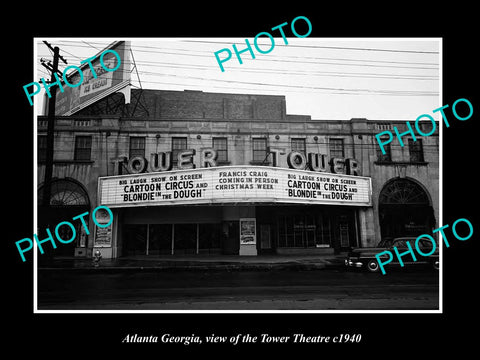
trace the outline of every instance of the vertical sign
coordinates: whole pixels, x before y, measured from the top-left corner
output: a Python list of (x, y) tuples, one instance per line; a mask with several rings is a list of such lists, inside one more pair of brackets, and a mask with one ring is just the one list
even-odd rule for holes
[[(99, 227), (95, 224), (95, 232), (94, 247), (112, 247), (112, 230), (113, 220), (110, 225), (106, 227)], [(108, 224), (110, 220), (110, 216), (108, 212), (104, 209), (98, 209), (95, 215), (96, 217), (97, 223), (103, 225)]]
[(241, 219), (240, 220), (240, 245), (255, 245), (256, 243), (256, 219), (254, 218), (243, 218)]

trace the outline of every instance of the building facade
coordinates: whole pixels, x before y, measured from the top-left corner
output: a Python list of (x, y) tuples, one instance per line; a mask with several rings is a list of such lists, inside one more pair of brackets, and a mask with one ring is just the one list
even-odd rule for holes
[[(198, 254), (254, 255), (272, 253), (314, 253), (337, 252), (353, 247), (373, 247), (383, 238), (428, 233), (439, 225), (439, 142), (438, 129), (430, 137), (404, 138), (405, 147), (394, 141), (386, 147), (386, 155), (381, 152), (374, 135), (396, 126), (400, 132), (407, 131), (405, 121), (374, 121), (361, 118), (346, 120), (312, 120), (309, 115), (287, 115), (285, 97), (281, 96), (210, 93), (187, 91), (134, 90), (131, 104), (122, 106), (110, 96), (72, 116), (55, 118), (53, 175), (49, 206), (42, 206), (45, 166), (47, 118), (38, 117), (38, 228), (46, 228), (103, 205), (111, 209), (113, 220), (110, 226), (102, 229), (86, 218), (88, 230), (79, 221), (74, 240), (55, 249), (53, 256), (89, 256), (98, 248), (104, 258), (144, 255), (148, 256)], [(72, 238), (71, 229), (63, 226), (64, 235), (67, 240)], [(432, 123), (421, 123), (425, 133), (430, 131)]]

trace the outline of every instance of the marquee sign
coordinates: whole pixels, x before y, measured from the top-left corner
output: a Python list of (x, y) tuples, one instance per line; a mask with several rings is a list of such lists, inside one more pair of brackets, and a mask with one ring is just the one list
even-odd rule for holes
[(174, 205), (197, 204), (267, 203), (275, 202), (280, 203), (323, 204), (361, 206), (371, 206), (372, 202), (371, 178), (364, 177), (315, 172), (274, 167), (242, 165), (238, 166), (214, 167), (185, 170), (104, 177), (100, 177), (98, 181), (98, 192), (100, 204), (111, 208), (120, 207)]

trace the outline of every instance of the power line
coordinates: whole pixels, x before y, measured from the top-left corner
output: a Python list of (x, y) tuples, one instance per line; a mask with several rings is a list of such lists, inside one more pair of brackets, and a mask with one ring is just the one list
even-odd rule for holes
[[(372, 95), (395, 96), (438, 96), (438, 92), (430, 91), (408, 90), (398, 90), (359, 88), (330, 87), (310, 86), (303, 84), (282, 84), (265, 82), (259, 82), (232, 80), (217, 79), (204, 77), (144, 71), (139, 71), (141, 74), (153, 76), (172, 77), (182, 79), (187, 79), (212, 82), (215, 84), (208, 84), (214, 88), (223, 88), (232, 89), (233, 85), (236, 90), (244, 91), (248, 89), (242, 86), (254, 85), (261, 88), (252, 90), (255, 91), (276, 92), (275, 93), (288, 91), (299, 92), (321, 92), (339, 95), (343, 94), (348, 95)], [(300, 76), (322, 76), (363, 78), (383, 78), (403, 80), (434, 80), (436, 79), (425, 75), (398, 75), (394, 74), (386, 75), (369, 73), (351, 72), (310, 72), (298, 70), (287, 73), (289, 74)], [(143, 46), (132, 46), (133, 50), (139, 47), (149, 50), (135, 50), (153, 53), (166, 53), (176, 55), (210, 57), (213, 55), (185, 54), (177, 52), (166, 52), (155, 46)], [(238, 69), (238, 67), (231, 70), (255, 73), (284, 74), (286, 71), (270, 69)], [(142, 80), (146, 83), (185, 87), (186, 86), (199, 87), (203, 85), (194, 85), (174, 83), (162, 81)], [(181, 66), (188, 68), (189, 64), (171, 63), (166, 63), (151, 61), (150, 64), (168, 64), (168, 68), (181, 68)], [(92, 48), (98, 51), (98, 48), (87, 42), (82, 40), (85, 45), (74, 45), (66, 42), (64, 46), (85, 47)], [(382, 67), (382, 65), (352, 64), (325, 63), (329, 65), (352, 66), (363, 66)], [(205, 70), (211, 68), (206, 65), (191, 65), (191, 69), (201, 68)], [(323, 63), (321, 62), (288, 61), (290, 62), (312, 64)], [(413, 67), (406, 67), (414, 69), (431, 69), (433, 68)], [(337, 58), (323, 58), (330, 60), (341, 60)], [(357, 61), (354, 59), (341, 59), (348, 61)], [(182, 49), (172, 49), (180, 51), (191, 51)], [(190, 50), (197, 52), (204, 52), (200, 50)], [(233, 84), (230, 86), (221, 86), (225, 84)], [(74, 57), (79, 58), (78, 56), (68, 53)], [(361, 60), (359, 61), (372, 62), (369, 60)], [(241, 89), (236, 85), (242, 85)], [(137, 63), (143, 63), (141, 60)]]
[[(283, 84), (278, 84), (262, 82), (252, 82), (233, 80), (226, 80), (202, 77), (198, 77), (185, 75), (163, 73), (144, 71), (139, 71), (140, 74), (155, 76), (173, 77), (206, 81), (238, 84), (255, 85), (264, 87), (264, 86), (280, 88), (291, 88), (315, 90), (332, 91), (344, 93), (366, 93), (398, 95), (408, 95), (431, 96), (435, 96), (439, 94), (437, 92), (410, 90), (392, 90), (384, 89), (380, 90), (374, 89), (355, 89), (345, 88), (323, 87), (301, 85)], [(148, 80), (142, 80), (147, 83), (165, 83)], [(347, 76), (335, 72), (331, 76)], [(310, 76), (319, 74), (310, 73), (296, 75), (306, 75)], [(381, 76), (373, 75), (369, 77), (377, 78)], [(187, 84), (177, 84), (185, 86)], [(273, 72), (277, 74), (282, 72)], [(361, 75), (354, 77), (362, 77)], [(131, 72), (126, 70), (125, 70), (125, 72)]]
[[(364, 62), (381, 63), (408, 64), (419, 65), (425, 65), (438, 66), (438, 63), (419, 62), (403, 61), (381, 60), (363, 59), (356, 59), (324, 57), (308, 56), (300, 56), (280, 55), (281, 57), (294, 58), (304, 58), (329, 60), (352, 61)], [(164, 46), (156, 46), (140, 45), (136, 44), (131, 46), (132, 48), (138, 51), (143, 51), (140, 49), (156, 49), (157, 51), (162, 50), (167, 50), (190, 51), (203, 53), (212, 54), (212, 52), (210, 51), (194, 49), (171, 48)], [(305, 45), (304, 47), (310, 48), (315, 47)], [(294, 47), (296, 45), (291, 45)]]
[[(186, 63), (167, 63), (159, 61), (149, 60), (139, 60), (141, 61), (137, 61), (137, 63), (154, 64), (172, 64), (188, 66), (195, 66), (203, 67), (211, 69), (213, 67), (208, 65), (195, 63), (190, 62)], [(346, 64), (340, 64), (330, 63), (333, 65), (348, 65)], [(315, 62), (306, 62), (309, 64), (318, 64)], [(429, 69), (435, 70), (438, 68), (430, 68)], [(410, 68), (412, 67), (408, 67), (406, 68)], [(417, 68), (413, 68), (411, 69), (415, 69)], [(284, 71), (283, 68), (282, 71)], [(41, 56), (40, 54), (39, 57)]]
[[(354, 91), (342, 90), (344, 91), (339, 90), (335, 91), (331, 90), (329, 91), (322, 89), (316, 88), (318, 89), (310, 89), (308, 93), (314, 92), (318, 92), (330, 94), (335, 95), (364, 95), (387, 96), (437, 96), (437, 93), (407, 93), (409, 92), (401, 93), (377, 93), (373, 94), (359, 93)], [(253, 88), (244, 87), (240, 88), (236, 87), (216, 85), (208, 85), (213, 88), (224, 89), (237, 92), (240, 91), (251, 91), (256, 93), (265, 92), (269, 92), (281, 95), (285, 95), (284, 94), (286, 90), (281, 87), (277, 89)], [(199, 90), (203, 91), (204, 85), (184, 83), (180, 83), (160, 81), (146, 80), (142, 80), (142, 83), (159, 84), (163, 85), (176, 86), (180, 87), (181, 89), (190, 88), (190, 89), (199, 88)], [(305, 91), (294, 89), (287, 91), (292, 92), (305, 93)]]
[[(342, 50), (362, 51), (383, 52), (406, 53), (427, 54), (439, 54), (439, 51), (412, 50), (398, 49), (373, 48), (359, 47), (334, 46), (305, 44), (287, 44), (275, 43), (275, 46), (293, 48), (320, 48)], [(223, 44), (232, 45), (232, 42), (222, 41), (196, 40), (179, 39), (178, 42), (196, 43), (199, 44), (203, 43), (216, 44)], [(134, 45), (138, 47), (149, 48), (158, 48), (154, 46), (143, 45)], [(157, 40), (162, 41), (167, 40), (163, 38), (153, 38), (151, 41)], [(98, 43), (92, 42), (99, 45), (103, 45), (105, 43), (97, 42)], [(93, 45), (88, 44), (84, 41), (81, 41), (92, 47)], [(242, 37), (237, 39), (244, 41)]]
[(79, 57), (71, 53), (66, 51), (67, 50), (63, 50), (61, 51), (71, 56), (80, 60), (80, 61), (84, 60)]
[[(302, 57), (278, 56), (274, 58), (270, 57), (258, 57), (254, 60), (264, 61), (283, 62), (309, 64), (322, 64), (327, 65), (350, 66), (380, 67), (391, 68), (417, 69), (420, 70), (436, 70), (438, 67), (425, 67), (428, 66), (438, 66), (438, 64), (418, 62), (415, 63), (411, 62), (402, 62), (382, 60), (352, 59), (339, 58), (317, 57), (308, 56)], [(189, 50), (171, 48), (147, 46), (132, 45), (131, 49), (139, 52), (172, 55), (180, 56), (197, 57), (214, 58), (213, 53), (209, 53), (205, 51), (189, 49)], [(337, 63), (324, 62), (320, 61), (291, 60), (287, 58), (321, 60), (344, 61), (349, 61), (377, 63), (387, 64), (389, 63), (396, 64), (426, 65), (424, 66), (412, 66), (390, 65), (380, 65), (360, 63), (359, 64)], [(66, 43), (62, 46), (84, 47), (86, 46), (73, 44)], [(186, 53), (167, 51), (168, 50), (190, 51), (190, 53)], [(197, 54), (191, 53), (192, 51), (199, 52), (208, 54)], [(142, 50), (141, 47), (149, 49), (156, 49), (154, 50)]]
[[(415, 69), (422, 70), (436, 70), (436, 68), (431, 67), (415, 66), (383, 65), (365, 64), (331, 63), (333, 62), (315, 61), (293, 60), (278, 57), (274, 58), (270, 58), (256, 57), (255, 60), (262, 61), (282, 62), (306, 64), (314, 64), (312, 65), (321, 64), (325, 65), (348, 66), (354, 66), (373, 67), (382, 68), (380, 67), (391, 68)], [(178, 53), (160, 50), (155, 51), (141, 50), (135, 50), (137, 51), (151, 53), (156, 53), (172, 55), (193, 57), (203, 57), (214, 58), (213, 53), (211, 55)], [(310, 59), (317, 59), (315, 58), (310, 56)], [(324, 59), (331, 60), (326, 58), (317, 58), (320, 59)], [(351, 61), (359, 61), (357, 60), (348, 60)]]
[[(398, 53), (408, 53), (431, 54), (439, 54), (439, 51), (429, 51), (411, 50), (389, 49), (354, 47), (327, 46), (321, 45), (310, 45), (288, 44), (289, 45), (281, 44), (275, 44), (275, 46), (290, 47), (316, 48), (322, 48), (342, 50), (365, 51), (393, 52)], [(204, 43), (227, 44), (232, 45), (232, 43), (222, 41), (218, 41), (192, 40), (178, 40), (182, 42)]]
[(87, 41), (82, 40), (82, 42), (88, 45), (88, 46), (93, 48), (97, 50), (97, 51), (101, 51), (102, 50), (98, 48), (86, 42)]
[[(174, 77), (179, 78), (192, 79), (213, 82), (217, 82), (233, 84), (242, 84), (262, 86), (303, 89), (332, 91), (343, 92), (367, 93), (371, 95), (376, 94), (406, 95), (433, 96), (438, 96), (438, 92), (410, 90), (389, 90), (385, 89), (381, 90), (361, 88), (354, 89), (350, 88), (345, 88), (325, 87), (289, 84), (275, 84), (263, 82), (217, 79), (186, 75), (170, 74), (140, 71), (141, 73), (156, 76)], [(146, 82), (153, 82), (151, 81), (143, 81)]]
[[(394, 74), (350, 72), (328, 71), (307, 71), (295, 70), (288, 72), (288, 75), (301, 76), (322, 76), (341, 77), (364, 78), (377, 78), (388, 79), (411, 80), (437, 80), (439, 76), (429, 75), (416, 75)], [(137, 61), (137, 64), (148, 67), (175, 68), (181, 69), (204, 70), (211, 70), (210, 66), (199, 64), (178, 64), (165, 62), (145, 61)], [(248, 69), (233, 68), (228, 71), (238, 71), (250, 73), (275, 74), (285, 74), (285, 71), (272, 69)], [(138, 72), (148, 74), (148, 71), (140, 71)], [(126, 63), (130, 65), (134, 63)]]
[[(338, 46), (316, 45), (312, 45), (310, 40), (310, 44), (296, 44), (288, 43), (290, 44), (275, 43), (275, 46), (283, 47), (287, 47), (324, 48), (330, 48), (348, 50), (382, 51), (393, 52), (424, 53), (427, 54), (437, 54), (440, 52), (436, 51), (410, 50), (400, 49), (388, 49), (356, 47), (342, 47)], [(143, 45), (144, 40), (146, 40), (150, 42), (159, 41), (167, 43), (174, 42), (200, 43), (223, 44), (227, 44), (232, 45), (232, 42), (224, 41), (200, 40), (194, 40), (195, 38), (186, 39), (166, 38), (145, 38), (140, 40), (135, 44), (143, 44), (141, 45), (134, 45), (138, 47), (149, 48), (157, 48), (157, 46)], [(64, 40), (65, 42), (78, 43), (82, 42), (91, 47), (95, 47), (91, 44), (106, 46), (110, 40), (103, 42), (90, 41), (89, 43), (83, 40)], [(237, 39), (244, 42), (244, 38), (239, 37), (235, 38), (231, 40)], [(342, 41), (342, 38), (339, 38), (338, 41)], [(264, 40), (267, 44), (270, 41)], [(361, 37), (358, 41), (362, 41)], [(394, 40), (398, 42), (401, 40)]]
[[(412, 80), (437, 80), (439, 76), (419, 75), (386, 74), (378, 73), (343, 72), (335, 71), (331, 72), (327, 71), (307, 71), (295, 70), (288, 72), (288, 75), (307, 76), (323, 76), (342, 77), (365, 78), (380, 78), (389, 79)], [(137, 64), (148, 67), (162, 68), (163, 69), (169, 68), (174, 69), (173, 68), (199, 70), (211, 70), (211, 66), (196, 64), (197, 65), (183, 64), (178, 64), (163, 62), (151, 62), (137, 61)], [(272, 74), (281, 74), (285, 75), (285, 71), (272, 69), (246, 69), (234, 68), (230, 71), (238, 71), (251, 73)], [(143, 73), (149, 73), (146, 71), (139, 71)]]
[[(233, 84), (252, 85), (261, 86), (264, 91), (277, 91), (270, 89), (265, 89), (265, 87), (274, 87), (272, 88), (284, 87), (292, 89), (298, 89), (320, 91), (327, 91), (338, 94), (374, 94), (396, 96), (437, 96), (438, 92), (409, 90), (397, 90), (358, 88), (353, 89), (349, 88), (327, 87), (285, 84), (274, 84), (266, 82), (250, 82), (230, 80), (224, 80), (175, 74), (171, 74), (143, 71), (139, 71), (140, 74), (155, 76), (165, 76), (213, 82), (219, 82)], [(435, 78), (424, 76), (426, 75), (385, 75), (368, 73), (368, 75), (360, 73), (351, 73), (337, 71), (335, 72), (311, 72), (293, 71), (288, 75), (303, 76), (301, 75), (314, 76), (323, 76), (353, 78), (366, 78), (408, 80), (436, 80)], [(322, 64), (337, 66), (359, 66), (382, 67), (397, 67), (397, 66), (362, 64), (347, 64), (301, 61), (276, 59), (276, 61), (301, 63), (317, 65)], [(180, 56), (192, 56), (211, 57), (211, 55), (187, 54), (158, 50), (158, 47), (152, 46), (142, 46), (148, 49), (154, 49), (153, 53), (165, 53)], [(234, 68), (234, 71), (243, 71), (251, 73), (285, 74), (281, 70), (267, 69), (263, 71), (260, 69), (248, 69), (242, 70)], [(166, 67), (173, 68), (188, 68), (188, 65), (171, 63)], [(418, 66), (410, 67), (402, 67), (400, 68), (421, 69), (433, 69)], [(158, 83), (169, 84), (164, 82), (159, 82), (148, 80), (144, 80), (144, 82), (153, 84)], [(99, 50), (90, 43), (82, 41), (89, 47)], [(198, 68), (209, 69), (206, 65), (201, 66), (197, 65)], [(83, 46), (81, 45), (65, 44), (69, 46)], [(347, 59), (350, 61), (356, 61), (352, 59)], [(187, 86), (187, 84), (183, 84), (180, 86)], [(215, 86), (214, 87), (221, 88), (221, 86)], [(152, 65), (157, 62), (151, 62)], [(182, 49), (179, 51), (186, 51)], [(132, 46), (133, 49), (137, 48)], [(143, 62), (139, 61), (139, 64)]]

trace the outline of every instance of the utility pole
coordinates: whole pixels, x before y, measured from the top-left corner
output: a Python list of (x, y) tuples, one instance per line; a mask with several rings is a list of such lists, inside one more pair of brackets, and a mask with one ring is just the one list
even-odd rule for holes
[[(57, 85), (55, 85), (49, 90), (51, 94), (48, 105), (47, 132), (46, 157), (46, 162), (43, 191), (43, 206), (49, 206), (51, 195), (51, 182), (53, 170), (54, 135), (55, 117), (55, 108)], [(58, 72), (58, 63), (60, 58), (67, 65), (67, 61), (59, 54), (59, 47), (53, 47), (46, 41), (43, 42), (53, 51), (53, 64), (51, 68), (46, 66), (47, 68), (51, 70), (51, 78), (50, 83), (56, 82), (55, 74)]]

